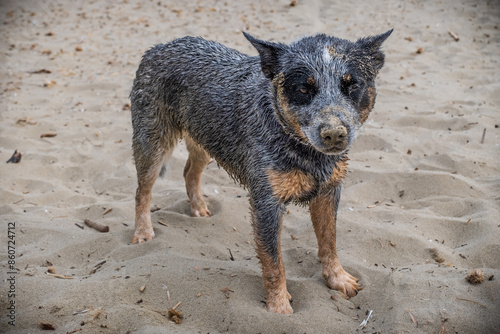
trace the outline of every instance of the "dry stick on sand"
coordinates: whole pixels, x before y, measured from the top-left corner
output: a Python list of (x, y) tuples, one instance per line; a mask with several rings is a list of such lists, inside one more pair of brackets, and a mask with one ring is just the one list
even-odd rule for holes
[(46, 274), (50, 276), (51, 276), (62, 279), (74, 279), (74, 277), (70, 276), (66, 276), (62, 275), (54, 274), (47, 272)]
[(458, 34), (450, 30), (449, 32), (448, 30), (449, 35), (456, 41), (459, 41), (460, 38), (459, 38)]
[(229, 252), (230, 256), (230, 260), (232, 261), (236, 261), (235, 260), (231, 251), (229, 248), (227, 248)]
[(169, 225), (165, 223), (162, 221), (158, 221), (158, 223), (164, 226), (168, 227)]
[(106, 263), (108, 261), (104, 260), (100, 262), (96, 265), (95, 266), (90, 272), (89, 275), (92, 275), (93, 274), (102, 267), (102, 265)]
[(84, 222), (86, 225), (100, 232), (109, 232), (109, 226), (103, 225), (96, 222), (90, 221), (92, 220), (85, 219)]
[(482, 136), (480, 143), (483, 144), (484, 142), (486, 132), (486, 128), (484, 128)]
[(475, 304), (479, 305), (485, 308), (487, 308), (487, 306), (483, 304), (473, 300), (462, 298), (457, 297), (457, 298), (455, 299), (460, 300), (471, 302)]

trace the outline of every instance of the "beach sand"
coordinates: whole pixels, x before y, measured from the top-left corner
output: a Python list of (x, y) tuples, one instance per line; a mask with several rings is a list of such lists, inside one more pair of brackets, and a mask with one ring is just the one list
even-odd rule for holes
[[(42, 322), (55, 327), (55, 333), (500, 333), (500, 50), (500, 6), (493, 1), (443, 1), (427, 2), (298, 0), (293, 7), (289, 1), (199, 1), (195, 2), (153, 1), (9, 1), (0, 3), (0, 199), (1, 239), (0, 333), (40, 333)], [(345, 269), (360, 279), (365, 289), (348, 301), (324, 285), (314, 233), (307, 209), (290, 205), (284, 220), (282, 249), (294, 314), (285, 316), (266, 312), (260, 266), (255, 255), (247, 193), (214, 163), (208, 165), (202, 179), (202, 190), (214, 216), (206, 219), (190, 217), (182, 172), (188, 153), (182, 143), (174, 152), (166, 178), (155, 183), (152, 205), (160, 209), (151, 214), (157, 238), (144, 244), (131, 245), (134, 225), (135, 168), (132, 160), (129, 91), (142, 54), (153, 45), (187, 35), (199, 35), (252, 55), (258, 54), (240, 32), (246, 31), (258, 38), (288, 43), (309, 34), (325, 33), (353, 40), (395, 29), (385, 44), (386, 62), (377, 80), (378, 101), (349, 155), (349, 172), (344, 184), (337, 225), (338, 254)], [(181, 301), (182, 325), (168, 319), (167, 310)], [(464, 278), (474, 269), (483, 270), (485, 280), (473, 285)], [(109, 226), (110, 231), (103, 234), (83, 224), (85, 218)], [(9, 269), (8, 235), (15, 239), (14, 273)], [(16, 149), (23, 154), (20, 163), (5, 163)], [(372, 313), (365, 327), (359, 325)]]

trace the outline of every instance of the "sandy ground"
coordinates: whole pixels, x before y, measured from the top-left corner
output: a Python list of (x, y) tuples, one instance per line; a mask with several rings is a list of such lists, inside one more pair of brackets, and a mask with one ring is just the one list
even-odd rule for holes
[[(1, 246), (0, 333), (39, 333), (41, 321), (54, 325), (56, 333), (489, 333), (500, 332), (500, 82), (500, 8), (495, 1), (388, 1), (340, 2), (323, 0), (299, 1), (295, 7), (288, 1), (121, 1), (0, 1), (0, 192)], [(345, 269), (360, 278), (365, 290), (348, 301), (325, 286), (316, 254), (316, 242), (307, 210), (290, 205), (282, 235), (282, 248), (295, 315), (285, 316), (266, 312), (259, 264), (255, 256), (246, 191), (237, 185), (214, 162), (207, 167), (201, 183), (214, 217), (191, 219), (181, 171), (188, 153), (182, 144), (174, 153), (166, 180), (159, 180), (155, 186), (152, 205), (161, 209), (152, 214), (157, 236), (153, 241), (132, 246), (136, 176), (131, 154), (131, 128), (128, 94), (141, 56), (149, 47), (186, 35), (200, 35), (253, 55), (257, 54), (241, 34), (242, 29), (261, 39), (289, 42), (308, 34), (321, 32), (351, 39), (384, 32), (393, 27), (395, 33), (385, 42), (386, 64), (379, 76), (377, 104), (350, 154), (350, 166), (339, 211), (338, 234), (339, 255)], [(167, 310), (179, 301), (184, 323), (177, 325), (166, 317)], [(464, 277), (476, 267), (484, 272), (485, 281), (473, 286)], [(104, 234), (82, 225), (85, 218), (107, 225), (111, 230)], [(9, 267), (8, 236), (15, 238), (15, 264)], [(23, 155), (19, 164), (5, 163), (17, 148)], [(50, 266), (53, 273), (74, 278), (62, 279), (46, 274)], [(371, 311), (371, 316), (365, 328), (359, 326)], [(15, 315), (15, 327), (8, 324), (10, 314)], [(15, 301), (15, 313), (7, 309)]]

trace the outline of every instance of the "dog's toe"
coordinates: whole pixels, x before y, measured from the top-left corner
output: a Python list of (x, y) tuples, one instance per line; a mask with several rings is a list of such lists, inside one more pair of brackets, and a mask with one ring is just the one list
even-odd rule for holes
[(212, 215), (210, 211), (207, 209), (196, 209), (192, 210), (192, 216), (195, 217), (210, 217)]
[(135, 233), (132, 240), (132, 244), (143, 243), (147, 241), (152, 240), (155, 236), (154, 232), (149, 233), (145, 233), (145, 232), (143, 233)]
[(325, 276), (327, 286), (331, 289), (337, 290), (344, 295), (344, 297), (348, 299), (357, 295), (360, 290), (362, 290), (362, 286), (358, 282), (359, 280), (343, 270), (344, 269), (337, 270), (335, 275)]

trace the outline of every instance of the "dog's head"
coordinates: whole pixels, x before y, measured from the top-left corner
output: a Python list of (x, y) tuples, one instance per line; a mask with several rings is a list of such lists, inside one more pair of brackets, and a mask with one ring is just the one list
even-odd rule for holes
[(346, 152), (356, 137), (357, 131), (374, 106), (376, 94), (375, 85), (375, 77), (384, 64), (384, 54), (379, 48), (392, 32), (391, 30), (383, 34), (360, 39), (354, 42), (322, 34), (301, 39), (289, 45), (275, 43), (259, 40), (245, 33), (245, 36), (259, 52), (263, 74), (272, 82), (275, 109), (278, 119), (287, 132), (306, 144), (312, 145), (316, 150), (329, 155), (337, 155)]

